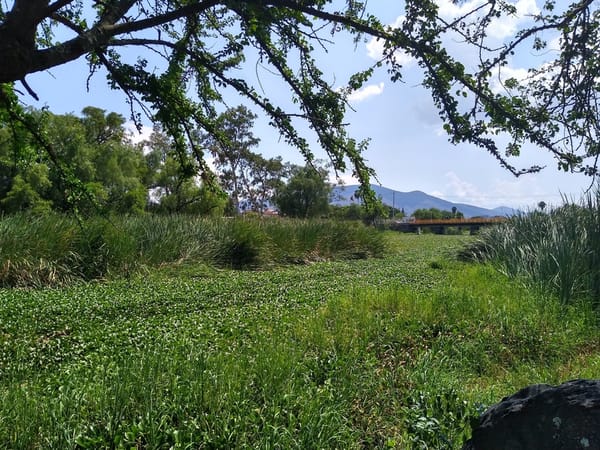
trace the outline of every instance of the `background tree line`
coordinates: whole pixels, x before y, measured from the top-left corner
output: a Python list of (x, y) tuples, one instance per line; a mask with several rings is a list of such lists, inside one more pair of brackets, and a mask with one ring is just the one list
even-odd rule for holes
[(437, 208), (430, 208), (428, 209), (424, 208), (416, 209), (411, 215), (417, 219), (433, 219), (437, 220), (450, 219), (460, 219), (464, 218), (464, 214), (457, 209), (457, 207), (452, 207), (452, 210), (441, 210)]
[[(243, 106), (228, 109), (218, 117), (220, 133), (212, 135), (195, 132), (196, 143), (212, 156), (215, 176), (221, 191), (198, 176), (202, 171), (192, 149), (183, 154), (177, 150), (172, 138), (157, 124), (147, 140), (135, 144), (125, 126), (126, 119), (118, 114), (90, 106), (83, 109), (80, 117), (73, 114), (58, 115), (44, 110), (31, 110), (44, 126), (42, 131), (58, 154), (50, 155), (40, 149), (31, 134), (15, 126), (7, 125), (0, 126), (0, 213), (5, 214), (27, 211), (41, 214), (51, 211), (69, 212), (75, 210), (83, 214), (108, 213), (135, 214), (147, 211), (158, 213), (186, 213), (215, 216), (251, 211), (261, 214), (270, 206), (277, 206), (283, 215), (295, 217), (312, 217), (327, 214), (331, 189), (326, 168), (316, 165), (303, 167), (283, 162), (281, 157), (267, 158), (255, 151), (261, 141), (251, 133), (255, 115)], [(64, 181), (70, 177), (78, 181), (80, 190)]]

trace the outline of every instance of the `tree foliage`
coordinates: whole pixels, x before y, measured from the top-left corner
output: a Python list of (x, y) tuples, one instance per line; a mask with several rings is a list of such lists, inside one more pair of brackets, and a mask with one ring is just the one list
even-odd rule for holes
[[(219, 143), (211, 137), (198, 135), (197, 139), (205, 145), (230, 146), (224, 150), (210, 149), (215, 155), (215, 176), (220, 185), (211, 185), (201, 179), (199, 165), (188, 148), (188, 153), (181, 153), (172, 138), (157, 123), (148, 139), (138, 144), (132, 142), (124, 125), (125, 119), (118, 114), (89, 106), (83, 109), (80, 117), (70, 114), (58, 115), (45, 111), (27, 111), (31, 117), (40, 117), (41, 131), (60, 164), (53, 164), (48, 155), (37, 146), (34, 138), (22, 129), (0, 124), (0, 213), (12, 213), (23, 211), (42, 213), (53, 210), (95, 214), (99, 212), (139, 213), (145, 210), (167, 214), (181, 213), (216, 216), (222, 216), (228, 206), (229, 196), (235, 195), (235, 212), (240, 201), (244, 209), (263, 213), (289, 169), (280, 157), (267, 159), (249, 149), (260, 141), (251, 135), (252, 115), (248, 110), (237, 108), (229, 110), (224, 116)], [(79, 182), (78, 186), (65, 184), (67, 173)]]
[[(145, 158), (147, 169), (145, 176), (145, 181), (150, 193), (150, 210), (154, 212), (171, 214), (176, 213), (184, 213), (211, 216), (222, 216), (227, 202), (226, 196), (222, 192), (211, 189), (204, 183), (199, 183), (195, 176), (182, 171), (182, 167), (178, 162), (177, 157), (172, 140), (161, 130), (159, 126), (155, 126), (153, 131), (148, 140), (143, 143), (145, 151)], [(194, 164), (192, 160), (189, 164)]]
[(302, 167), (296, 166), (291, 168), (291, 176), (287, 183), (280, 186), (275, 195), (274, 201), (282, 215), (291, 217), (304, 218), (311, 218), (326, 214), (329, 209), (329, 200), (331, 192), (331, 187), (327, 181), (328, 175), (326, 169), (309, 166)]
[[(53, 164), (46, 153), (40, 151), (27, 133), (20, 133), (19, 127), (0, 126), (0, 213), (11, 213), (29, 211), (40, 214), (51, 210), (70, 211), (77, 207), (77, 212), (85, 214), (110, 213), (139, 213), (148, 208), (155, 212), (172, 213), (191, 213), (203, 215), (222, 215), (227, 201), (225, 194), (197, 182), (196, 178), (183, 173), (171, 140), (157, 126), (149, 140), (141, 145), (134, 144), (128, 139), (123, 116), (94, 107), (85, 107), (80, 118), (72, 114), (57, 115), (44, 111), (30, 111), (31, 116), (42, 115), (43, 136), (56, 152), (60, 165)], [(77, 190), (65, 183), (65, 173), (71, 174), (81, 184)], [(77, 202), (73, 199), (73, 195), (81, 195)], [(150, 193), (153, 202), (148, 203)]]
[(452, 211), (445, 210), (441, 210), (437, 208), (428, 208), (430, 209), (423, 208), (415, 210), (411, 215), (417, 219), (430, 219), (434, 220), (451, 219), (460, 219), (464, 218), (464, 214), (456, 209), (457, 208), (453, 206)]
[[(416, 61), (423, 71), (423, 85), (429, 89), (452, 143), (472, 143), (488, 151), (514, 175), (541, 170), (537, 165), (518, 169), (512, 160), (528, 142), (553, 154), (560, 169), (596, 176), (600, 141), (599, 115), (600, 19), (596, 1), (581, 0), (570, 3), (546, 0), (522, 29), (498, 43), (490, 31), (498, 21), (516, 14), (515, 3), (505, 0), (465, 3), (455, 16), (447, 17), (434, 0), (405, 0), (403, 22), (397, 26), (387, 26), (371, 13), (367, 1), (300, 0), (204, 0), (147, 2), (140, 0), (108, 0), (89, 2), (77, 0), (16, 0), (0, 5), (0, 121), (24, 126), (57, 167), (61, 156), (39, 130), (38, 124), (20, 105), (14, 89), (38, 96), (26, 81), (26, 75), (85, 57), (93, 74), (103, 68), (112, 87), (123, 91), (132, 106), (133, 118), (139, 123), (141, 112), (160, 122), (182, 156), (190, 150), (206, 183), (214, 180), (193, 130), (200, 130), (219, 137), (218, 108), (228, 87), (245, 98), (279, 129), (284, 140), (296, 147), (310, 161), (313, 156), (305, 137), (298, 133), (297, 120), (306, 121), (337, 170), (345, 170), (348, 163), (362, 184), (366, 200), (372, 197), (367, 188), (372, 173), (362, 157), (365, 143), (357, 143), (347, 133), (344, 118), (347, 95), (365, 84), (378, 66), (386, 68), (392, 81), (402, 81), (404, 73), (401, 54)], [(384, 46), (380, 61), (347, 79), (347, 89), (338, 90), (327, 82), (313, 55), (316, 47), (329, 47), (338, 39), (360, 39), (377, 37)], [(286, 82), (296, 109), (291, 110), (238, 73), (248, 54)], [(516, 52), (544, 53), (547, 60), (520, 79), (504, 77), (502, 72)], [(158, 54), (165, 58), (162, 67), (151, 67), (148, 62)], [(193, 168), (186, 157), (175, 158), (185, 170)], [(453, 52), (450, 47), (459, 41), (460, 51)], [(549, 48), (549, 40), (557, 42), (557, 50)]]
[[(0, 190), (0, 207), (3, 212), (10, 213), (24, 210), (45, 211), (52, 209), (63, 211), (71, 210), (76, 205), (82, 212), (99, 210), (121, 212), (140, 212), (146, 207), (146, 189), (142, 180), (142, 173), (146, 170), (141, 152), (125, 139), (124, 117), (93, 107), (86, 107), (81, 118), (71, 114), (56, 115), (46, 111), (28, 111), (29, 116), (37, 118), (40, 125), (39, 132), (54, 151), (50, 156), (37, 146), (36, 139), (17, 126), (0, 124), (0, 164), (4, 170)], [(68, 183), (68, 175), (79, 181), (79, 189)], [(74, 194), (82, 196), (78, 202), (73, 201)], [(51, 156), (61, 163), (54, 164)]]
[(252, 129), (256, 115), (243, 105), (235, 108), (229, 108), (223, 113), (219, 115), (216, 121), (218, 133), (212, 134), (204, 134), (201, 141), (214, 157), (214, 165), (217, 171), (221, 187), (229, 194), (232, 204), (232, 208), (235, 213), (249, 210), (262, 213), (279, 185), (284, 174), (284, 165), (281, 157), (273, 158), (265, 158), (258, 153), (254, 152), (253, 148), (259, 145), (260, 139), (254, 136)]

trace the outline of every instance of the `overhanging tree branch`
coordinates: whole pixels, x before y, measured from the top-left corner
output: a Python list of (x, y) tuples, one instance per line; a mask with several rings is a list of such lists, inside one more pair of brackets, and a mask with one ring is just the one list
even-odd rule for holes
[[(512, 3), (493, 1), (480, 3), (454, 17), (442, 18), (434, 0), (406, 1), (404, 22), (397, 28), (382, 25), (378, 18), (369, 13), (366, 2), (348, 2), (337, 10), (333, 0), (256, 0), (252, 1), (220, 0), (166, 1), (151, 3), (140, 0), (105, 0), (87, 8), (68, 0), (16, 0), (0, 24), (0, 84), (23, 79), (28, 73), (44, 70), (89, 54), (91, 68), (105, 66), (113, 87), (124, 91), (131, 105), (137, 104), (173, 134), (179, 148), (190, 147), (201, 164), (202, 154), (193, 141), (194, 126), (216, 134), (220, 133), (214, 120), (216, 105), (225, 101), (221, 91), (229, 86), (262, 109), (287, 140), (310, 160), (313, 152), (294, 126), (297, 118), (304, 118), (338, 169), (344, 167), (344, 158), (349, 159), (366, 184), (369, 172), (360, 152), (364, 145), (355, 143), (347, 134), (344, 113), (348, 105), (344, 95), (362, 87), (378, 67), (384, 64), (392, 81), (402, 80), (404, 68), (396, 53), (401, 50), (416, 60), (425, 71), (424, 86), (430, 90), (453, 143), (470, 142), (487, 150), (514, 175), (540, 170), (536, 165), (521, 170), (508, 161), (528, 141), (554, 156), (562, 169), (596, 174), (599, 136), (597, 79), (600, 72), (599, 14), (592, 0), (582, 0), (559, 10), (549, 2), (530, 24), (501, 44), (489, 40), (489, 28), (495, 19), (517, 11)], [(382, 40), (383, 58), (348, 80), (348, 87), (339, 92), (327, 83), (313, 55), (313, 46), (326, 47), (337, 40), (350, 38), (355, 42), (364, 37)], [(528, 79), (507, 82), (501, 95), (493, 89), (492, 71), (502, 72), (512, 53), (531, 43), (540, 47), (539, 33), (556, 32), (563, 36), (560, 52), (550, 65), (531, 69)], [(254, 85), (230, 72), (243, 66), (249, 50), (258, 51), (260, 62), (279, 75), (298, 105), (287, 108), (267, 95), (259, 95)], [(166, 68), (148, 71), (144, 57), (130, 61), (122, 49), (131, 46), (143, 46), (166, 57)], [(444, 43), (457, 36), (480, 57), (477, 66), (449, 53)], [(42, 46), (35, 36), (41, 25), (45, 31), (64, 26), (78, 35), (57, 44), (47, 38)], [(512, 139), (504, 154), (498, 146), (496, 134), (509, 135)], [(151, 40), (145, 31), (155, 29), (158, 37)], [(191, 99), (186, 96), (192, 86), (197, 90)]]

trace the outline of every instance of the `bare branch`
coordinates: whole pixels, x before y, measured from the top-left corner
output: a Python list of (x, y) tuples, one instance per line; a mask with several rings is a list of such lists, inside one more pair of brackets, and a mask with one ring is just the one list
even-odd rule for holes
[(21, 82), (29, 94), (37, 101), (39, 101), (39, 97), (32, 89), (26, 81), (25, 79), (22, 79)]
[(49, 5), (46, 9), (44, 13), (44, 17), (48, 17), (55, 13), (62, 8), (73, 2), (75, 0), (57, 0), (57, 1)]

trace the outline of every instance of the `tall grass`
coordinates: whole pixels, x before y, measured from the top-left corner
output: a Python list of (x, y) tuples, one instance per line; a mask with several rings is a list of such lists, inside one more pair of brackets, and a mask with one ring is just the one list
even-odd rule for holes
[(129, 275), (144, 268), (185, 263), (201, 263), (211, 266), (237, 269), (271, 267), (275, 265), (333, 259), (381, 256), (385, 248), (380, 233), (359, 224), (348, 223), (247, 219), (209, 219), (186, 216), (157, 216), (149, 215), (133, 217), (93, 218), (80, 223), (73, 218), (54, 214), (46, 217), (13, 216), (0, 219), (0, 286), (29, 286), (58, 285), (81, 279), (85, 280)]
[(563, 303), (582, 298), (590, 299), (597, 307), (600, 302), (600, 189), (590, 193), (579, 203), (564, 199), (564, 204), (548, 213), (537, 211), (517, 214), (500, 226), (483, 230), (478, 241), (469, 246), (466, 252), (478, 259), (492, 261), (510, 276), (522, 276), (540, 287), (556, 294)]

